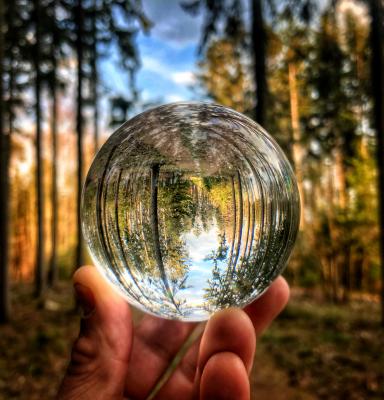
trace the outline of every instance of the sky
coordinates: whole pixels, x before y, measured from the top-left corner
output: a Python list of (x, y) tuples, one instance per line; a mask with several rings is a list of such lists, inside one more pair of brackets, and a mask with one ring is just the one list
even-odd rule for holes
[[(136, 40), (141, 62), (141, 66), (136, 76), (136, 86), (139, 90), (142, 102), (166, 103), (170, 102), (197, 99), (198, 95), (189, 87), (194, 83), (197, 59), (197, 49), (200, 38), (201, 24), (201, 16), (192, 16), (186, 13), (180, 6), (180, 0), (143, 0), (143, 8), (147, 17), (153, 22), (153, 26), (148, 34), (140, 32)], [(116, 93), (123, 94), (129, 93), (126, 75), (118, 72), (110, 59), (104, 62), (102, 68), (105, 83)]]
[[(154, 24), (148, 33), (140, 32), (136, 39), (136, 43), (141, 63), (135, 79), (136, 85), (140, 95), (139, 104), (130, 115), (130, 117), (146, 108), (145, 103), (162, 104), (177, 101), (202, 100), (202, 92), (191, 88), (195, 80), (195, 73), (197, 72), (198, 50), (201, 34), (203, 15), (192, 16), (183, 10), (179, 3), (183, 0), (142, 0), (143, 10), (148, 19)], [(116, 67), (117, 49), (113, 48), (111, 55), (105, 59), (101, 64), (102, 79), (105, 85), (112, 93), (130, 98), (130, 91), (126, 72), (119, 71)], [(243, 5), (244, 20), (249, 21), (249, 2), (244, 0)], [(105, 112), (103, 119), (108, 120), (108, 102), (106, 98), (102, 100)], [(317, 4), (320, 10), (325, 6), (327, 0), (318, 0)], [(341, 2), (352, 8), (355, 3), (348, 0)]]

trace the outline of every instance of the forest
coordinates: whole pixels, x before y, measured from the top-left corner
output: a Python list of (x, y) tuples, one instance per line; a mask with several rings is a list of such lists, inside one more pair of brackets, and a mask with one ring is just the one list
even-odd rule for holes
[[(91, 262), (82, 236), (80, 200), (85, 177), (94, 156), (113, 131), (131, 117), (154, 106), (169, 102), (165, 87), (162, 96), (148, 94), (154, 87), (144, 85), (140, 73), (148, 67), (144, 44), (149, 40), (165, 41), (158, 26), (176, 24), (181, 15), (199, 28), (193, 39), (194, 56), (191, 75), (183, 84), (190, 95), (179, 99), (214, 102), (243, 113), (263, 126), (281, 146), (291, 163), (296, 176), (301, 200), (300, 228), (295, 248), (284, 274), (292, 288), (292, 299), (287, 309), (260, 341), (260, 358), (252, 375), (252, 385), (256, 398), (295, 399), (381, 398), (384, 394), (384, 334), (384, 2), (380, 0), (186, 0), (169, 2), (169, 19), (163, 22), (164, 13), (151, 11), (166, 7), (165, 2), (144, 0), (0, 0), (0, 399), (53, 397), (65, 368), (69, 347), (76, 334), (77, 318), (70, 278), (77, 267)], [(211, 202), (201, 200), (200, 207), (228, 208), (222, 197), (230, 192), (230, 183), (204, 182), (211, 190)], [(176, 238), (171, 244), (180, 252), (169, 256), (182, 288), (183, 276), (177, 269), (183, 250)], [(186, 216), (163, 216), (177, 237), (180, 233), (179, 217), (190, 223), (192, 211)], [(170, 202), (171, 189), (163, 191), (160, 202)], [(135, 243), (140, 252), (148, 252), (141, 237)], [(194, 181), (192, 198), (204, 184)], [(220, 258), (220, 253), (211, 255), (216, 264)], [(125, 83), (121, 91), (114, 80)], [(131, 220), (136, 221), (138, 214), (132, 211)], [(151, 69), (162, 69), (154, 61)], [(123, 235), (135, 234), (134, 227)], [(265, 373), (258, 374), (258, 369), (265, 366)], [(188, 189), (179, 186), (177, 190), (183, 193)], [(174, 31), (182, 37), (182, 27)]]

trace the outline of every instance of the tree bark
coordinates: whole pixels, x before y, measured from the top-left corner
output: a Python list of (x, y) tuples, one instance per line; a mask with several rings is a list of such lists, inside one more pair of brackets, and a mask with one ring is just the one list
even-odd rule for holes
[[(9, 278), (9, 198), (9, 169), (10, 137), (5, 130), (4, 121), (5, 110), (4, 103), (4, 89), (3, 85), (4, 69), (4, 30), (0, 28), (0, 324), (8, 321), (10, 313)], [(5, 22), (5, 5), (4, 0), (0, 0), (0, 27), (3, 27)]]
[(150, 216), (151, 224), (152, 238), (154, 245), (154, 253), (158, 269), (159, 269), (161, 278), (167, 292), (167, 296), (175, 306), (176, 310), (180, 310), (174, 299), (165, 270), (161, 250), (159, 229), (158, 212), (158, 183), (160, 168), (160, 164), (154, 164), (151, 169), (151, 201)]
[(166, 274), (162, 258), (159, 233), (158, 210), (157, 200), (158, 196), (158, 182), (160, 166), (156, 164), (152, 166), (151, 175), (151, 214), (150, 212), (151, 221), (152, 237), (154, 245), (154, 252), (156, 261), (160, 272), (161, 278), (168, 293), (170, 293), (170, 288)]
[(239, 198), (239, 209), (238, 228), (237, 226), (238, 231), (237, 236), (238, 236), (237, 241), (236, 253), (233, 264), (232, 269), (232, 273), (235, 272), (240, 252), (242, 241), (243, 219), (243, 198), (241, 176), (239, 171), (237, 171), (238, 188)]
[(41, 72), (40, 68), (41, 56), (41, 51), (40, 46), (41, 42), (40, 19), (40, 0), (34, 0), (33, 4), (34, 10), (34, 19), (36, 40), (33, 59), (35, 73), (34, 92), (35, 99), (36, 137), (36, 188), (37, 220), (37, 238), (36, 249), (35, 272), (35, 293), (36, 297), (40, 297), (43, 295), (45, 283), (44, 274), (44, 211), (43, 172), (42, 149), (41, 109)]
[(260, 125), (265, 126), (266, 120), (266, 104), (268, 87), (266, 77), (266, 34), (263, 20), (261, 0), (251, 0), (252, 16), (252, 31), (251, 40), (253, 52), (254, 64), (254, 76), (256, 95), (256, 103), (254, 113), (254, 118)]
[(94, 154), (96, 154), (99, 148), (99, 119), (98, 96), (98, 81), (97, 58), (98, 58), (97, 51), (97, 29), (96, 25), (97, 11), (97, 0), (93, 0), (93, 5), (92, 28), (92, 64), (91, 66), (92, 70), (91, 74), (92, 74), (91, 86), (93, 107), (93, 123), (94, 145)]
[(383, 47), (384, 29), (384, 15), (383, 4), (381, 0), (370, 0), (371, 28), (371, 35), (370, 35), (372, 54), (371, 59), (371, 74), (372, 90), (374, 106), (374, 127), (376, 131), (377, 143), (378, 184), (379, 208), (380, 242), (381, 276), (381, 294), (382, 316), (382, 325), (384, 328), (384, 51)]
[(231, 188), (232, 198), (233, 218), (233, 224), (232, 226), (233, 228), (231, 246), (230, 253), (228, 259), (228, 272), (230, 271), (233, 265), (234, 264), (232, 259), (234, 250), (236, 236), (237, 218), (236, 194), (236, 191), (234, 178), (232, 175), (231, 180)]
[(337, 205), (343, 210), (345, 210), (348, 204), (347, 193), (347, 187), (345, 165), (343, 151), (341, 143), (335, 147), (334, 153), (334, 163), (335, 167), (336, 187)]
[(294, 165), (300, 197), (301, 204), (300, 219), (300, 230), (303, 230), (305, 223), (305, 216), (304, 212), (305, 206), (305, 202), (303, 182), (303, 167), (302, 163), (303, 157), (303, 153), (301, 145), (301, 135), (300, 126), (299, 107), (297, 83), (297, 68), (295, 62), (289, 62), (288, 67), (290, 102), (292, 137), (292, 157)]
[(56, 69), (56, 64), (54, 67), (54, 74), (51, 93), (52, 95), (51, 124), (52, 146), (52, 168), (51, 185), (52, 183), (51, 194), (52, 213), (51, 222), (51, 240), (52, 244), (50, 257), (48, 279), (49, 285), (54, 285), (57, 279), (57, 262), (56, 258), (57, 254), (58, 214), (57, 178), (57, 92)]
[(75, 269), (83, 265), (83, 244), (81, 228), (81, 198), (83, 178), (83, 107), (84, 103), (83, 92), (83, 83), (84, 79), (83, 64), (84, 50), (83, 46), (84, 26), (84, 12), (82, 0), (77, 0), (77, 4), (75, 9), (76, 31), (76, 44), (77, 66), (77, 94), (76, 123), (77, 145), (77, 179), (76, 202), (77, 229), (76, 240)]

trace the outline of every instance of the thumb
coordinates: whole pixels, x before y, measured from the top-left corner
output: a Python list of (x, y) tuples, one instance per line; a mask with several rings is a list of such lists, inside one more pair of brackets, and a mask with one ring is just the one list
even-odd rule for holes
[(75, 274), (73, 280), (77, 299), (83, 310), (84, 315), (80, 324), (80, 333), (73, 346), (70, 363), (57, 397), (58, 400), (71, 399), (123, 399), (123, 394), (132, 342), (132, 322), (130, 309), (128, 303), (113, 290), (94, 267), (86, 266), (79, 269)]

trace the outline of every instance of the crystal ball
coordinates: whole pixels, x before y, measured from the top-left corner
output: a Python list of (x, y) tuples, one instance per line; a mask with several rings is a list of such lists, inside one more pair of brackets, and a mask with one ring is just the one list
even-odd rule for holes
[(199, 321), (207, 319), (216, 311), (230, 306), (243, 307), (259, 297), (282, 271), (293, 248), (299, 224), (300, 204), (296, 180), (287, 158), (272, 137), (259, 125), (246, 116), (223, 106), (205, 103), (185, 102), (163, 105), (140, 114), (125, 123), (111, 135), (96, 156), (87, 175), (82, 198), (82, 228), (93, 262), (113, 287), (133, 305), (146, 312), (164, 318), (187, 321)]

